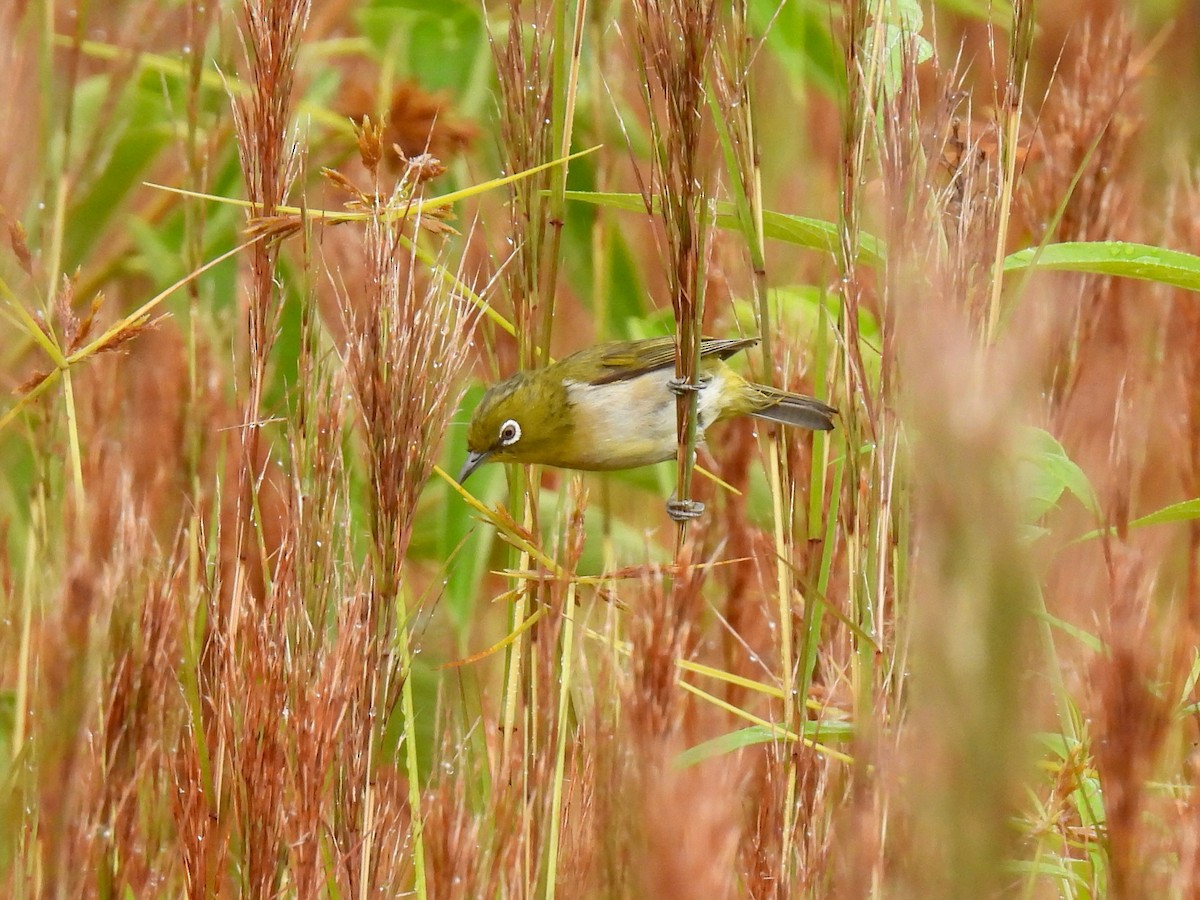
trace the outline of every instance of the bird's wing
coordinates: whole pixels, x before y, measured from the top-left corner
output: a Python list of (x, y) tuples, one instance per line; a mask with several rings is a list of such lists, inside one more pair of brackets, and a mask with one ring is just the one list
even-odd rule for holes
[[(605, 351), (600, 360), (605, 372), (590, 383), (603, 384), (622, 381), (673, 365), (675, 360), (675, 341), (672, 336), (633, 341), (613, 342)], [(745, 348), (759, 343), (757, 337), (732, 339), (702, 338), (700, 358), (715, 356), (722, 360)]]

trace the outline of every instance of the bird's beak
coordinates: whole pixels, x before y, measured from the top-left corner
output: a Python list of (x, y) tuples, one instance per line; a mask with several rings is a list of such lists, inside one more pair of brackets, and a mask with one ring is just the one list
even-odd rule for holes
[(491, 455), (491, 451), (482, 451), (478, 452), (470, 451), (457, 478), (458, 483), (461, 484), (480, 466), (487, 462)]

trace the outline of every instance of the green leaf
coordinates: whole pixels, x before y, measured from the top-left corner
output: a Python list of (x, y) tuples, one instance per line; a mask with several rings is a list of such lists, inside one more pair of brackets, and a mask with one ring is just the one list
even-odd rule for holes
[(1086, 892), (1090, 885), (1089, 881), (1080, 875), (1071, 868), (1054, 858), (1042, 857), (1035, 861), (1011, 860), (1006, 865), (1006, 870), (1017, 874), (1034, 875), (1072, 883), (1076, 890)]
[(844, 60), (831, 32), (829, 11), (826, 4), (792, 2), (781, 3), (774, 0), (768, 3), (751, 3), (748, 10), (751, 29), (754, 34), (765, 34), (767, 45), (792, 79), (797, 90), (813, 85), (830, 97), (839, 97), (845, 78)]
[[(813, 347), (818, 340), (823, 315), (826, 321), (834, 319), (842, 312), (840, 298), (819, 286), (798, 284), (780, 286), (769, 291), (769, 302), (773, 326), (779, 333), (788, 335), (790, 341), (801, 347)], [(878, 385), (881, 368), (881, 354), (882, 338), (878, 320), (868, 309), (860, 308), (858, 316), (858, 332), (860, 340), (860, 350), (869, 384)], [(733, 304), (734, 320), (744, 334), (755, 334), (757, 326), (754, 303), (748, 299), (736, 299)]]
[[(143, 273), (157, 289), (163, 289), (188, 274), (187, 255), (184, 250), (185, 234), (185, 217), (182, 209), (178, 206), (168, 215), (152, 223), (131, 214), (123, 218), (121, 227), (128, 232), (137, 251), (124, 264), (126, 270)], [(245, 222), (243, 209), (226, 205), (217, 205), (205, 212), (202, 258), (211, 259), (231, 249), (242, 240), (241, 229)], [(235, 307), (238, 294), (238, 260), (230, 259), (206, 273), (198, 286), (203, 305), (212, 312), (229, 312)], [(231, 195), (242, 191), (242, 175), (236, 154), (230, 146), (214, 164), (209, 189), (220, 195)], [(188, 304), (182, 292), (168, 303), (178, 311)]]
[(1046, 430), (1034, 427), (1023, 428), (1017, 471), (1026, 523), (1034, 523), (1056, 506), (1064, 493), (1069, 492), (1094, 513), (1098, 513), (1099, 505), (1092, 487), (1086, 475), (1078, 465), (1069, 458), (1061, 444)]
[[(766, 237), (814, 249), (823, 250), (836, 257), (840, 249), (840, 231), (838, 223), (769, 211), (763, 211), (764, 233)], [(883, 263), (886, 250), (883, 241), (865, 232), (859, 232), (859, 262), (874, 267)], [(723, 228), (737, 228), (736, 220), (729, 203), (718, 203), (717, 224)]]
[(177, 229), (165, 229), (159, 224), (152, 224), (136, 216), (130, 215), (125, 218), (124, 227), (131, 238), (145, 271), (154, 273), (157, 278), (162, 279), (164, 285), (172, 283), (183, 276), (183, 258), (178, 243)]
[[(840, 233), (838, 223), (769, 211), (763, 213), (764, 232), (766, 237), (825, 252), (837, 256), (840, 246)], [(646, 209), (640, 194), (567, 191), (566, 196), (569, 200), (594, 204), (645, 215)], [(876, 267), (883, 261), (885, 250), (884, 242), (864, 232), (860, 235), (859, 262)], [(734, 206), (728, 200), (716, 203), (716, 222), (722, 228), (741, 231)]]
[(607, 280), (608, 288), (608, 300), (605, 306), (605, 334), (615, 338), (631, 338), (630, 323), (641, 319), (647, 312), (647, 292), (641, 279), (636, 261), (623, 234), (618, 229), (614, 229), (609, 247)]
[[(715, 757), (727, 754), (750, 746), (787, 740), (783, 728), (777, 729), (759, 725), (752, 725), (714, 738), (683, 751), (674, 760), (675, 768), (685, 768)], [(845, 721), (818, 721), (804, 722), (804, 737), (826, 743), (848, 740), (854, 735), (853, 725)]]
[[(563, 240), (568, 247), (561, 264), (573, 291), (581, 297), (590, 297), (599, 335), (606, 339), (628, 339), (633, 337), (632, 324), (646, 315), (649, 297), (639, 271), (637, 259), (630, 249), (628, 237), (620, 225), (617, 214), (596, 206), (582, 210), (585, 214), (566, 216)], [(583, 157), (569, 168), (569, 183), (582, 192), (588, 192), (595, 183), (595, 157)], [(598, 228), (603, 230), (604, 246), (598, 253), (595, 243)]]
[[(480, 526), (472, 511), (442, 479), (434, 477), (426, 484), (409, 551), (410, 557), (445, 565), (445, 579), (440, 606), (447, 612), (459, 638), (465, 639), (474, 616), (482, 585), (485, 581), (495, 539), (495, 529)], [(447, 431), (440, 462), (445, 471), (457, 474), (466, 456), (466, 425), (485, 388), (477, 383), (469, 388)], [(504, 476), (503, 465), (484, 466), (472, 476), (468, 487), (479, 498), (491, 504), (504, 496)]]
[(880, 46), (883, 65), (881, 72), (884, 93), (893, 96), (902, 83), (906, 67), (918, 65), (932, 58), (933, 48), (929, 41), (920, 35), (924, 22), (923, 12), (917, 0), (893, 0), (892, 4), (884, 4), (882, 8), (884, 19), (870, 26), (863, 38), (866, 47)]
[(15, 729), (16, 715), (16, 693), (12, 690), (1, 690), (0, 695), (0, 753), (7, 764), (13, 759), (12, 741)]
[[(64, 240), (64, 270), (70, 271), (83, 264), (97, 243), (104, 240), (106, 229), (115, 212), (122, 209), (132, 190), (140, 184), (142, 175), (171, 138), (172, 128), (164, 119), (161, 100), (145, 91), (134, 87), (121, 101), (106, 126), (107, 152), (100, 155), (104, 165), (74, 197), (67, 219)], [(107, 79), (89, 79), (81, 93), (81, 122), (103, 115), (103, 91)]]
[(1102, 653), (1106, 650), (1103, 642), (1098, 638), (1090, 633), (1064, 620), (1044, 611), (1035, 611), (1034, 615), (1065, 634), (1077, 640), (1094, 653)]
[(1011, 3), (1006, 0), (937, 0), (936, 5), (941, 8), (971, 18), (990, 23), (994, 26), (1006, 32), (1011, 32), (1012, 9)]
[(1060, 759), (1065, 760), (1070, 754), (1072, 747), (1077, 746), (1078, 742), (1069, 739), (1063, 734), (1056, 732), (1037, 732), (1031, 736), (1043, 745)]
[[(1153, 525), (1196, 520), (1200, 518), (1200, 498), (1194, 498), (1169, 505), (1149, 514), (1130, 521), (1127, 525), (1129, 529), (1144, 527)], [(1107, 529), (1096, 529), (1086, 533), (1076, 540), (1080, 542), (1096, 538), (1104, 534), (1116, 534), (1115, 526)]]
[(1151, 525), (1194, 520), (1200, 518), (1200, 498), (1194, 498), (1166, 506), (1154, 512), (1138, 518), (1129, 523), (1130, 527), (1142, 527)]
[(478, 53), (487, 49), (486, 32), (482, 15), (482, 5), (453, 0), (431, 3), (426, 0), (374, 0), (354, 14), (360, 29), (380, 56), (390, 58), (403, 76), (419, 74), (420, 85), (429, 90), (447, 89), (461, 95), (466, 90)]
[(1017, 272), (1032, 268), (1116, 276), (1145, 280), (1200, 292), (1200, 256), (1150, 245), (1116, 241), (1098, 242), (1065, 242), (1022, 250), (1009, 255), (1004, 262), (1004, 272)]
[(720, 756), (751, 746), (785, 740), (780, 731), (756, 725), (740, 729), (714, 738), (692, 747), (678, 754), (674, 761), (675, 768), (686, 768), (706, 760)]

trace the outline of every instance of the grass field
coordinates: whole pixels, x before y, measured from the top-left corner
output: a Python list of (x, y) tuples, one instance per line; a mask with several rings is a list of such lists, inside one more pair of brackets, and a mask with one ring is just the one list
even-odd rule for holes
[[(1194, 1), (734, 0), (358, 0), (126, 0), (0, 4), (0, 472), (0, 893), (9, 897), (298, 896), (753, 898), (1197, 897), (1200, 890), (1200, 14)], [(736, 364), (749, 376), (838, 406), (837, 429), (817, 435), (736, 421), (714, 427), (692, 463), (693, 411), (681, 400), (679, 460), (606, 476), (494, 464), (457, 487), (469, 416), (487, 384), (596, 342), (676, 334), (678, 374), (694, 377), (699, 335), (762, 337)], [(672, 495), (705, 501), (705, 517), (676, 527), (662, 505)]]

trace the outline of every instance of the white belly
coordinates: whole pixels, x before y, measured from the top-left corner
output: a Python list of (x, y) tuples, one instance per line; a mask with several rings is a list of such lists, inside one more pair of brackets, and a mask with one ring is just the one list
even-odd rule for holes
[[(576, 455), (580, 467), (600, 470), (630, 468), (651, 464), (675, 457), (677, 453), (676, 396), (666, 385), (675, 373), (669, 367), (627, 380), (600, 385), (567, 382), (575, 427)], [(702, 440), (705, 428), (714, 421), (718, 412), (717, 402), (722, 384), (722, 375), (717, 374), (701, 389), (698, 400), (697, 440)]]

